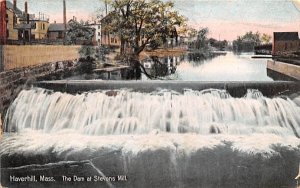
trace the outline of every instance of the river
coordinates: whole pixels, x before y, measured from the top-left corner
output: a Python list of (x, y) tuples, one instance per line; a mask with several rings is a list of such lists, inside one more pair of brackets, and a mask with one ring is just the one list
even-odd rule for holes
[[(169, 79), (187, 81), (273, 81), (274, 79), (279, 80), (283, 80), (286, 78), (271, 77), (268, 75), (267, 66), (267, 62), (268, 56), (264, 56), (267, 58), (260, 58), (258, 59), (252, 58), (255, 54), (251, 53), (234, 54), (233, 52), (222, 52), (214, 57), (204, 58), (201, 54), (193, 53), (189, 53), (185, 55), (175, 57), (171, 56), (160, 58), (160, 62), (166, 64), (169, 68), (166, 79)], [(171, 72), (173, 66), (176, 70)], [(148, 80), (144, 75), (143, 80)]]

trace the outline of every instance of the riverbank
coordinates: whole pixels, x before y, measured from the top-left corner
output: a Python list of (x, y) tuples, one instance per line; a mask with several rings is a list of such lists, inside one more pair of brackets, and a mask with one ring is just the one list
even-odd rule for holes
[(151, 51), (144, 51), (140, 54), (140, 58), (141, 60), (147, 58), (151, 56), (163, 57), (170, 56), (180, 56), (185, 54), (189, 51), (187, 49), (183, 48), (166, 48), (162, 49), (158, 49)]

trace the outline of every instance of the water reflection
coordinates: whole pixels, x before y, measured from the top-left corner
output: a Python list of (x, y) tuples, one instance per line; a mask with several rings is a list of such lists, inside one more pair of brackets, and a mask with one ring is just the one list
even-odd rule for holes
[(200, 64), (204, 63), (208, 60), (212, 59), (218, 56), (224, 56), (228, 53), (222, 51), (222, 52), (206, 53), (196, 53), (198, 52), (189, 53), (186, 55), (187, 57), (188, 62), (190, 62), (194, 64)]
[(188, 61), (186, 60), (180, 63), (177, 70), (178, 77), (180, 80), (199, 81), (197, 80), (206, 81), (271, 81), (272, 79), (267, 76), (267, 59), (252, 59), (250, 54), (246, 54), (236, 55), (230, 52), (223, 56), (218, 56), (214, 58), (205, 60), (204, 62), (200, 63), (200, 65), (198, 61)]
[(159, 79), (172, 80), (195, 81), (262, 81), (283, 80), (287, 80), (286, 78), (281, 76), (279, 77), (267, 72), (267, 59), (256, 59), (250, 58), (254, 55), (250, 53), (235, 54), (231, 52), (220, 52), (218, 53), (209, 54), (197, 53), (188, 53), (180, 56), (152, 57), (145, 59), (140, 62), (143, 67), (141, 71), (144, 73), (141, 77), (136, 78), (135, 69), (126, 69), (108, 72), (87, 74), (88, 75), (81, 75), (69, 78), (70, 79), (91, 79), (114, 80), (151, 80)]
[(161, 58), (160, 58), (156, 56), (152, 56), (142, 61), (141, 63), (145, 69), (145, 74), (149, 80), (149, 76), (151, 80), (152, 78), (157, 79), (161, 78), (174, 74), (176, 71), (177, 67), (180, 63), (180, 62), (184, 60), (184, 56), (179, 57), (173, 56), (169, 56)]
[[(190, 53), (184, 56), (176, 57), (168, 56), (170, 57), (159, 58), (160, 63), (165, 65), (164, 69), (168, 69), (168, 71), (164, 71), (157, 73), (156, 61), (147, 60), (144, 64), (148, 69), (149, 73), (169, 79), (189, 81), (272, 81), (273, 79), (268, 76), (267, 71), (267, 59), (253, 59), (250, 57), (254, 54), (241, 54), (237, 55), (230, 52), (226, 53), (220, 53), (209, 56), (206, 56), (202, 54)], [(145, 76), (143, 79), (147, 79)]]

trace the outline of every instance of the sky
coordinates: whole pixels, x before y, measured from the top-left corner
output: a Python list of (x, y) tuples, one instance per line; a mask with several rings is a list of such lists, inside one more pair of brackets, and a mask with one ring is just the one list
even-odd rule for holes
[[(271, 34), (275, 31), (300, 31), (300, 12), (292, 2), (291, 0), (172, 0), (175, 4), (175, 9), (181, 14), (187, 17), (189, 25), (197, 29), (205, 27), (209, 27), (209, 36), (218, 39), (231, 41), (249, 31)], [(104, 14), (104, 4), (99, 0), (66, 0), (67, 8), (67, 18), (70, 19), (74, 16), (76, 16), (78, 20), (91, 20), (97, 10)], [(28, 0), (29, 12), (38, 15), (40, 11), (50, 17), (50, 22), (62, 22), (63, 14), (62, 0)], [(17, 0), (18, 6), (21, 10), (24, 10), (24, 0)]]

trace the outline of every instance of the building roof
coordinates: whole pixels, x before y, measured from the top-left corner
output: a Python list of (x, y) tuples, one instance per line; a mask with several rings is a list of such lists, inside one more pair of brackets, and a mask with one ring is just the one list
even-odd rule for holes
[(274, 32), (274, 40), (277, 41), (290, 41), (299, 40), (298, 32)]
[(114, 11), (110, 12), (105, 16), (101, 18), (100, 23), (106, 22), (113, 18), (116, 14), (116, 13), (117, 12)]
[(15, 29), (21, 30), (26, 29), (32, 29), (33, 28), (32, 24), (28, 24), (20, 23), (22, 24), (15, 25)]
[[(6, 1), (6, 5), (7, 9), (9, 9), (14, 10), (14, 6), (13, 5), (10, 1)], [(17, 6), (16, 11), (15, 13), (19, 15), (22, 15), (22, 12)]]
[[(51, 23), (49, 26), (48, 31), (51, 31), (49, 32), (54, 31), (64, 31), (65, 30), (64, 25), (63, 23)], [(67, 23), (67, 29), (69, 27)]]

